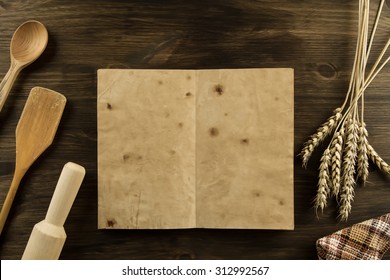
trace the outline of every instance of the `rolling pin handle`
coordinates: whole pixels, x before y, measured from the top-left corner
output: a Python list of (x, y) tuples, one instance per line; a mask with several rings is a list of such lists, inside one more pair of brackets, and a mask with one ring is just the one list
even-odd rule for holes
[(79, 189), (85, 175), (85, 169), (81, 166), (72, 162), (68, 162), (64, 167), (62, 171), (56, 187), (45, 218), (46, 222), (56, 226), (63, 226), (71, 208)]

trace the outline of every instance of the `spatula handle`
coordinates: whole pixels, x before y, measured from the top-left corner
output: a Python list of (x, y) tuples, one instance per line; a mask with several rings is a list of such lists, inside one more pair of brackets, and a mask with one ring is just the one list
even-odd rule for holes
[(3, 229), (9, 213), (17, 191), (19, 186), (20, 182), (24, 175), (24, 172), (21, 171), (16, 167), (14, 176), (10, 187), (0, 213), (0, 233), (1, 235)]
[(51, 201), (49, 207), (47, 214), (45, 219), (47, 223), (57, 226), (61, 227), (63, 226), (71, 208), (78, 191), (85, 175), (85, 169), (81, 166), (75, 163), (69, 162), (64, 166), (62, 171)]

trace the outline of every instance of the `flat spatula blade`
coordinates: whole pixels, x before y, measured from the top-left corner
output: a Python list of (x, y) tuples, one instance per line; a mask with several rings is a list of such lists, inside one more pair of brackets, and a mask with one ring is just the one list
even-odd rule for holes
[(52, 90), (40, 87), (34, 87), (31, 91), (24, 108), (16, 129), (16, 163), (22, 168), (28, 168), (52, 143), (62, 116), (66, 102), (66, 98), (61, 94)]

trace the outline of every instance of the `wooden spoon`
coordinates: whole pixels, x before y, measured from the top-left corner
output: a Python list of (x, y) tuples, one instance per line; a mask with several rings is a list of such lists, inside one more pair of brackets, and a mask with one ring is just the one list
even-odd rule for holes
[(11, 64), (9, 69), (0, 85), (0, 111), (1, 111), (16, 78), (22, 69), (36, 60), (43, 52), (47, 46), (48, 38), (48, 34), (47, 30), (43, 24), (37, 21), (30, 20), (20, 25), (16, 30), (11, 40), (10, 50)]
[(16, 129), (16, 163), (14, 175), (12, 183), (0, 213), (0, 235), (2, 231), (18, 188), (20, 182), (26, 172), (33, 163), (46, 149), (52, 143), (66, 103), (66, 98), (61, 94), (51, 90), (39, 87), (34, 87), (31, 91), (24, 108)]

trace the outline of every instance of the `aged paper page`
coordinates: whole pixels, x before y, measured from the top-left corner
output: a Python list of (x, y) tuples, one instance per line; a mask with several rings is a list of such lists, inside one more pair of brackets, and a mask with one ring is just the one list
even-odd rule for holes
[(197, 185), (196, 194), (197, 227), (210, 228), (294, 229), (293, 194), (293, 130), (294, 126), (293, 69), (243, 69), (241, 70), (202, 70), (198, 72), (198, 78), (196, 118), (196, 159)]
[(165, 70), (98, 70), (98, 213), (98, 228), (153, 229), (184, 228), (195, 227), (195, 80), (194, 71)]

